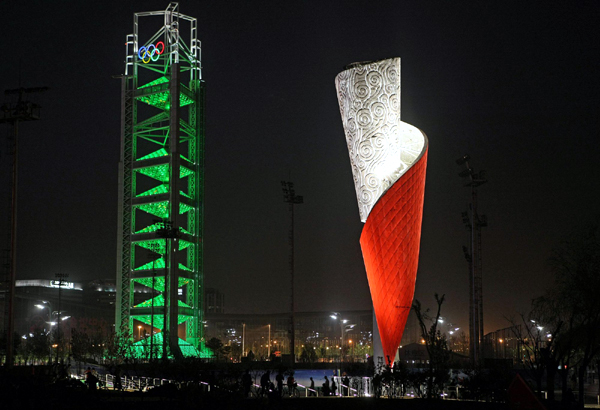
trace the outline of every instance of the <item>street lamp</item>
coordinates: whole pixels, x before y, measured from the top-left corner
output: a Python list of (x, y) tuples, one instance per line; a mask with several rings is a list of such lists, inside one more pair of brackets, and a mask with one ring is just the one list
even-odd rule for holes
[[(52, 327), (58, 323), (52, 320), (53, 317), (59, 313), (52, 310), (52, 303), (46, 300), (41, 300), (42, 303), (38, 303), (33, 306), (39, 309), (48, 309), (48, 319), (45, 323), (51, 326), (50, 327), (46, 334), (50, 341), (52, 336)], [(52, 363), (52, 347), (51, 345), (48, 354), (48, 363)], [(44, 332), (46, 332), (46, 328), (44, 326)]]
[(56, 362), (58, 365), (59, 354), (61, 341), (60, 328), (61, 316), (60, 318), (61, 312), (61, 292), (63, 285), (63, 281), (69, 277), (69, 274), (61, 273), (56, 273), (55, 276), (58, 280), (58, 314), (57, 319), (58, 317), (57, 324), (57, 345), (58, 345), (56, 353)]
[(502, 358), (505, 359), (506, 359), (506, 344), (504, 342), (506, 341), (501, 338), (499, 340), (500, 345), (500, 349), (502, 353)]
[(346, 319), (342, 319), (340, 313), (336, 312), (332, 312), (334, 313), (329, 316), (333, 319), (338, 320), (340, 321), (341, 335), (340, 348), (341, 346), (340, 357), (340, 362), (344, 361), (343, 360), (343, 345), (344, 333), (349, 331), (355, 327), (357, 325), (353, 324), (346, 324), (350, 321)]
[(34, 306), (39, 309), (43, 310), (44, 309), (48, 309), (48, 320), (51, 320), (52, 310), (52, 304), (48, 301), (43, 300), (42, 302), (34, 305)]
[(349, 341), (348, 342), (352, 349), (351, 358), (352, 362), (354, 362), (354, 346), (352, 340), (353, 339), (349, 339)]

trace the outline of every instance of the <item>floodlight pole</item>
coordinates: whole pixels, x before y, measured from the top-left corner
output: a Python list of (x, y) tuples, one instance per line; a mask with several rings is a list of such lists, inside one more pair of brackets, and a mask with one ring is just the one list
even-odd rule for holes
[(26, 121), (39, 120), (40, 106), (31, 102), (23, 100), (23, 95), (27, 93), (35, 93), (47, 91), (49, 87), (43, 87), (23, 88), (21, 87), (17, 89), (5, 90), (5, 95), (18, 94), (18, 100), (16, 104), (5, 104), (0, 108), (1, 112), (0, 123), (7, 123), (12, 125), (12, 141), (10, 153), (12, 157), (12, 186), (11, 209), (10, 238), (10, 249), (7, 255), (7, 261), (6, 266), (8, 270), (5, 274), (3, 280), (7, 281), (8, 297), (5, 301), (5, 306), (4, 311), (5, 321), (8, 325), (5, 329), (7, 341), (6, 354), (6, 360), (5, 364), (9, 368), (13, 367), (14, 353), (14, 342), (13, 338), (14, 328), (14, 307), (16, 272), (17, 206), (18, 166), (18, 126), (20, 121)]
[(482, 257), (481, 228), (487, 226), (487, 219), (485, 215), (479, 215), (477, 209), (477, 187), (487, 182), (484, 170), (477, 173), (469, 166), (470, 155), (465, 155), (456, 161), (458, 165), (465, 165), (467, 168), (458, 175), (462, 177), (469, 178), (465, 186), (471, 188), (471, 202), (470, 207), (471, 215), (469, 216), (468, 212), (462, 212), (463, 222), (470, 233), (470, 249), (463, 247), (465, 257), (469, 264), (469, 279), (470, 295), (469, 302), (470, 306), (469, 313), (470, 351), (470, 356), (473, 366), (480, 366), (483, 361), (483, 305), (482, 282)]
[(291, 324), (290, 347), (293, 365), (295, 362), (295, 311), (294, 288), (294, 204), (303, 204), (303, 197), (295, 194), (293, 182), (287, 181), (281, 181), (284, 198), (284, 202), (289, 203), (290, 224), (288, 240), (289, 246), (289, 267), (291, 278)]

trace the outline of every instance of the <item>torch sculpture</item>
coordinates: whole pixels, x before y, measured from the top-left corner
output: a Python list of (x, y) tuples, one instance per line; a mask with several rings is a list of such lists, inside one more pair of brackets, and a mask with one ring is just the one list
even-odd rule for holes
[(394, 360), (412, 304), (417, 271), (423, 209), (428, 140), (421, 130), (400, 120), (400, 57), (384, 60), (351, 64), (335, 78), (337, 94), (350, 157), (361, 221), (365, 223), (360, 239), (363, 256), (384, 356), (388, 363)]

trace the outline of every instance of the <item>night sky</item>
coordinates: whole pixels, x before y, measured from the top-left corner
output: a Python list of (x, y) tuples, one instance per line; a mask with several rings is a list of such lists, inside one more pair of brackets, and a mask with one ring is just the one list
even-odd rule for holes
[[(296, 207), (296, 253), (297, 307), (299, 311), (370, 309), (370, 297), (359, 244), (361, 228), (350, 166), (333, 80), (347, 63), (400, 56), (402, 60), (402, 120), (424, 130), (430, 142), (419, 272), (415, 296), (430, 306), (435, 292), (447, 294), (442, 316), (467, 329), (468, 266), (461, 251), (469, 236), (460, 218), (471, 198), (454, 160), (468, 152), (475, 170), (486, 170), (489, 182), (480, 188), (479, 209), (490, 221), (483, 234), (485, 332), (508, 326), (503, 317), (528, 309), (531, 299), (541, 294), (552, 278), (546, 260), (562, 238), (596, 219), (599, 209), (600, 8), (597, 2), (487, 1), (183, 1), (179, 11), (197, 18), (202, 50), (203, 77), (207, 84), (206, 122), (205, 285), (218, 288), (226, 295), (226, 312), (281, 312), (289, 309), (288, 245), (288, 207), (283, 201), (280, 180), (291, 179), (305, 203)], [(41, 122), (22, 124), (20, 137), (18, 279), (53, 278), (56, 272), (69, 273), (72, 281), (116, 277), (117, 180), (120, 139), (120, 81), (111, 77), (124, 73), (125, 35), (133, 31), (133, 12), (165, 9), (168, 1), (19, 1), (4, 2), (0, 9), (0, 89), (10, 88), (23, 87), (48, 86), (51, 90), (29, 98), (43, 106)], [(5, 161), (7, 127), (2, 125), (1, 161)]]

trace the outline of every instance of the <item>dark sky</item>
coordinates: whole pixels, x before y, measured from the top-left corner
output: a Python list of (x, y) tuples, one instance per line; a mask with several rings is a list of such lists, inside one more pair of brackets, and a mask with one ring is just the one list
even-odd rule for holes
[[(599, 7), (597, 2), (453, 1), (180, 1), (180, 12), (197, 17), (207, 95), (205, 242), (205, 284), (225, 292), (227, 312), (278, 312), (288, 310), (287, 205), (283, 203), (280, 181), (290, 177), (305, 202), (296, 208), (296, 266), (298, 311), (370, 309), (370, 298), (358, 240), (362, 230), (334, 85), (335, 75), (351, 62), (400, 56), (402, 60), (402, 119), (426, 132), (430, 142), (420, 263), (415, 296), (429, 306), (436, 291), (448, 297), (442, 314), (465, 329), (467, 321), (467, 264), (461, 251), (469, 236), (460, 219), (470, 199), (454, 160), (469, 152), (475, 170), (486, 169), (489, 182), (480, 189), (480, 211), (490, 219), (483, 238), (485, 332), (506, 326), (503, 316), (528, 309), (531, 298), (540, 295), (551, 278), (546, 262), (552, 248), (567, 234), (593, 221), (599, 213), (599, 106), (600, 64)], [(20, 68), (22, 86), (49, 86), (51, 91), (30, 97), (43, 106), (42, 121), (22, 125), (20, 139), (18, 279), (52, 278), (55, 272), (69, 273), (72, 281), (116, 277), (117, 167), (120, 145), (120, 82), (111, 76), (123, 73), (125, 35), (133, 31), (133, 12), (166, 9), (167, 1), (20, 1), (4, 2), (0, 10), (0, 88), (17, 88)], [(1, 130), (3, 155), (6, 130)]]

